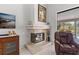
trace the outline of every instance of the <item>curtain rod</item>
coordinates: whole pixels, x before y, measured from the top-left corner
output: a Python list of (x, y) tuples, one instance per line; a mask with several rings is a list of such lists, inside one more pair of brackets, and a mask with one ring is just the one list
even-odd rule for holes
[(72, 10), (79, 8), (79, 6), (72, 8), (62, 11), (58, 12), (56, 13), (59, 14), (65, 12)]

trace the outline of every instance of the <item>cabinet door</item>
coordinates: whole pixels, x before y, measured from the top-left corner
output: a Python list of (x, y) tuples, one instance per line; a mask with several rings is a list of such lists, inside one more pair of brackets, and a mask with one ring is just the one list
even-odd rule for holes
[(2, 55), (2, 49), (0, 49), (0, 55)]
[(3, 46), (1, 42), (0, 44), (0, 55), (2, 55), (2, 50)]
[(16, 47), (16, 42), (6, 42), (8, 43), (4, 43), (4, 49), (2, 50), (4, 50), (3, 54), (9, 54), (13, 52), (14, 52), (18, 51), (16, 50), (17, 46)]
[(2, 49), (3, 45), (2, 47), (2, 43), (0, 43), (0, 49)]

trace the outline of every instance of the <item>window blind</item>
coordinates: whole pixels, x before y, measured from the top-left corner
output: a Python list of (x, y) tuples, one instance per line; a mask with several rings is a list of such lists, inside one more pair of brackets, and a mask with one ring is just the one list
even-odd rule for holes
[(73, 20), (78, 19), (79, 19), (79, 7), (72, 9), (62, 12), (57, 13), (57, 17), (58, 21), (65, 20), (70, 20), (75, 19)]

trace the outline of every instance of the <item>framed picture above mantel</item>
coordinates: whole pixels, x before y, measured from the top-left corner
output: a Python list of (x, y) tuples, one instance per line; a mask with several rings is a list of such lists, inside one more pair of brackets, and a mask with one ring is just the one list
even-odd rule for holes
[(38, 4), (38, 21), (42, 22), (46, 22), (46, 7), (42, 6), (43, 5)]

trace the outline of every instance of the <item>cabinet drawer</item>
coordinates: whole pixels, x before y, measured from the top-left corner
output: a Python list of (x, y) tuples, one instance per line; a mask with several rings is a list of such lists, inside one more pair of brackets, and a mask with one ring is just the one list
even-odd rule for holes
[(17, 41), (19, 39), (16, 37), (6, 37), (8, 38), (4, 38), (0, 41), (4, 42), (8, 42)]

